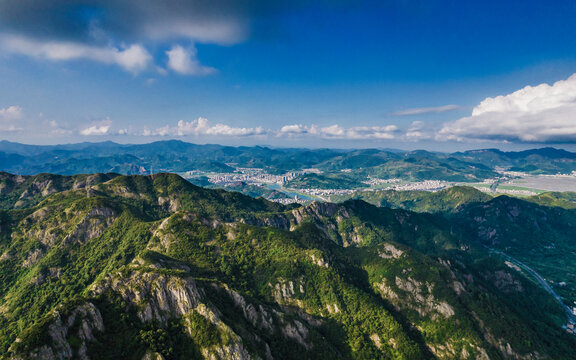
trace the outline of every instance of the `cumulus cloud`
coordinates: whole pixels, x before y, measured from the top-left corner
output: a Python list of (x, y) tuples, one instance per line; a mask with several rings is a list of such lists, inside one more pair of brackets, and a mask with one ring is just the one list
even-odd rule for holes
[(109, 135), (112, 124), (112, 121), (108, 118), (105, 119), (105, 120), (91, 124), (90, 126), (84, 128), (79, 131), (80, 135), (87, 136), (96, 136)]
[(431, 113), (440, 113), (455, 110), (461, 108), (457, 105), (445, 105), (441, 106), (435, 107), (430, 107), (412, 108), (394, 112), (390, 115), (397, 116), (406, 116), (419, 115)]
[(186, 49), (179, 45), (176, 45), (170, 50), (166, 52), (168, 59), (168, 68), (180, 74), (187, 75), (196, 75), (200, 76), (213, 74), (216, 70), (210, 67), (202, 66), (196, 57), (197, 52), (195, 48), (190, 48)]
[(23, 112), (22, 108), (18, 106), (13, 105), (5, 108), (0, 108), (0, 131), (5, 132), (13, 132), (22, 130), (18, 123), (18, 122), (22, 117)]
[(18, 106), (13, 105), (6, 108), (0, 108), (0, 119), (5, 120), (13, 120), (21, 118), (22, 114), (22, 108)]
[(375, 126), (370, 127), (368, 126), (352, 127), (344, 131), (347, 138), (356, 139), (393, 139), (397, 136), (395, 134), (398, 130), (397, 126), (393, 125), (379, 127)]
[(282, 126), (279, 132), (279, 135), (285, 135), (289, 136), (303, 134), (310, 132), (309, 128), (301, 124), (294, 124), (292, 125), (288, 125)]
[(510, 94), (486, 99), (473, 109), (471, 116), (462, 118), (454, 122), (445, 124), (438, 134), (437, 138), (456, 140), (470, 139), (493, 140), (528, 142), (576, 142), (576, 73), (567, 79), (556, 82), (552, 85), (542, 84), (534, 87), (528, 86)]
[(85, 59), (108, 64), (116, 64), (127, 70), (135, 73), (146, 69), (152, 61), (152, 57), (145, 48), (140, 45), (136, 44), (131, 45), (125, 48), (116, 48), (108, 46), (104, 47), (90, 46), (79, 43), (55, 41), (43, 42), (19, 36), (5, 36), (0, 42), (8, 52), (57, 61)]
[(330, 126), (322, 127), (315, 125), (308, 126), (300, 124), (294, 124), (292, 125), (285, 125), (278, 131), (277, 136), (287, 136), (289, 137), (306, 135), (311, 136), (316, 136), (329, 139), (349, 139), (353, 140), (362, 139), (394, 139), (396, 136), (398, 131), (398, 127), (394, 125), (380, 126), (367, 126), (345, 127), (336, 124)]
[(181, 119), (176, 126), (166, 126), (158, 128), (154, 130), (144, 129), (143, 135), (148, 136), (188, 136), (192, 135), (229, 136), (240, 137), (264, 135), (267, 133), (262, 127), (251, 128), (239, 127), (233, 127), (221, 123), (213, 125), (205, 118), (200, 118), (188, 122)]

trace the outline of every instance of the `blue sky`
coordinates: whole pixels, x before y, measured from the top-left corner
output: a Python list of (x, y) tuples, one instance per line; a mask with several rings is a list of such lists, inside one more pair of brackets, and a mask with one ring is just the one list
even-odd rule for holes
[(525, 148), (550, 144), (573, 149), (576, 138), (576, 61), (576, 3), (572, 1), (489, 1), (477, 2), (450, 0), (334, 1), (197, 0), (164, 2), (148, 0), (84, 1), (26, 0), (0, 2), (0, 138), (29, 143), (64, 143), (82, 141), (146, 142), (174, 138), (192, 142), (243, 145), (259, 144), (276, 146), (429, 148), (437, 151), (484, 147)]

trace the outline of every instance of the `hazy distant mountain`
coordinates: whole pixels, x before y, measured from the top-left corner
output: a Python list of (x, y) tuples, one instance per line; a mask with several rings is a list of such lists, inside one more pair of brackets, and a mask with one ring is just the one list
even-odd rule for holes
[[(494, 149), (478, 150), (448, 154), (421, 150), (406, 152), (373, 149), (353, 150), (309, 149), (284, 149), (260, 147), (235, 147), (216, 145), (198, 145), (175, 140), (125, 146), (111, 142), (41, 146), (20, 144), (4, 141), (0, 141), (0, 171), (21, 174), (34, 174), (45, 172), (67, 175), (98, 172), (115, 172), (123, 174), (148, 174), (152, 172), (181, 172), (195, 170), (217, 172), (230, 172), (235, 167), (252, 167), (261, 168), (272, 174), (277, 174), (311, 168), (318, 168), (326, 174), (317, 176), (306, 176), (296, 179), (295, 183), (304, 186), (332, 186), (340, 181), (339, 189), (352, 180), (361, 188), (361, 182), (369, 176), (377, 178), (398, 178), (410, 181), (418, 181), (431, 179), (462, 182), (479, 181), (497, 176), (495, 168), (538, 174), (570, 173), (576, 170), (576, 154), (563, 150), (547, 148), (516, 152), (504, 152)], [(342, 170), (353, 171), (349, 174), (341, 174)]]

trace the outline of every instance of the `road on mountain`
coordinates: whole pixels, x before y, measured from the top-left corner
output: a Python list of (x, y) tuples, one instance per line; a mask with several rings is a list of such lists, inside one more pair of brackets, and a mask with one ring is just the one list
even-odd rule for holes
[(526, 272), (534, 278), (541, 286), (545, 290), (557, 300), (561, 305), (567, 314), (570, 323), (576, 323), (576, 316), (568, 306), (564, 303), (562, 299), (554, 290), (550, 285), (543, 277), (530, 267), (524, 263), (500, 251), (491, 248), (487, 248), (492, 252), (500, 255), (505, 258), (511, 263), (517, 266)]

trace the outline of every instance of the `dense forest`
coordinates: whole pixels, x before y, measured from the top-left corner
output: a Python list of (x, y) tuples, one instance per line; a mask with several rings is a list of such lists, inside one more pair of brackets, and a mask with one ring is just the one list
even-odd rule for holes
[(514, 267), (493, 249), (523, 258), (548, 251), (553, 236), (556, 252), (574, 250), (572, 197), (550, 194), (525, 201), (504, 196), (492, 198), (465, 187), (430, 195), (389, 195), (376, 206), (357, 198), (338, 203), (285, 206), (233, 192), (200, 188), (173, 174), (119, 176), (115, 174), (22, 176), (1, 173), (0, 180), (0, 355), (6, 359), (188, 359), (192, 358), (283, 359), (571, 359), (576, 350), (576, 338), (561, 327), (569, 321), (563, 307), (522, 270)]

